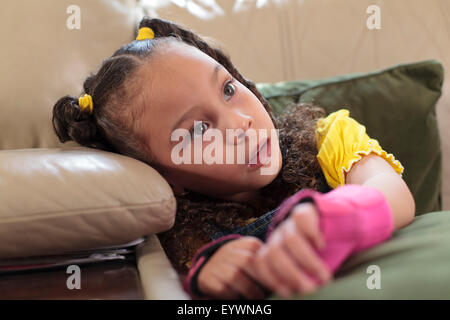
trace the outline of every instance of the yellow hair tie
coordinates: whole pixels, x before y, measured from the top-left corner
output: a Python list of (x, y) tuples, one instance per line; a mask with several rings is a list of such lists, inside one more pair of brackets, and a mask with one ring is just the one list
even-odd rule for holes
[(154, 33), (152, 29), (148, 27), (142, 27), (141, 29), (140, 27), (136, 40), (143, 40), (150, 39), (154, 38)]
[(84, 94), (84, 96), (79, 98), (78, 103), (81, 110), (84, 111), (84, 110), (89, 109), (89, 113), (91, 113), (92, 115), (93, 109), (93, 101), (91, 96), (87, 94)]

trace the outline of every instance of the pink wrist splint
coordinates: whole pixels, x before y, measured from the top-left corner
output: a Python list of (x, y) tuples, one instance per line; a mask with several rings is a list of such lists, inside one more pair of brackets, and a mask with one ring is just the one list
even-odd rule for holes
[[(276, 226), (286, 218), (294, 206), (301, 202), (312, 201), (316, 206), (319, 216), (319, 223), (325, 242), (325, 249), (316, 251), (332, 273), (335, 273), (342, 263), (351, 255), (376, 245), (390, 238), (394, 229), (392, 213), (390, 207), (381, 191), (374, 188), (360, 185), (343, 185), (325, 194), (309, 189), (304, 189), (300, 191), (283, 201), (269, 227), (266, 238), (268, 239)], [(312, 278), (318, 283), (318, 279)]]

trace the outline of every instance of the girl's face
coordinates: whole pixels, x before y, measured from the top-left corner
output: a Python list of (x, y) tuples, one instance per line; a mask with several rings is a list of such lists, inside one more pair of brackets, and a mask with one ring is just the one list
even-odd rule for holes
[[(143, 86), (141, 97), (145, 106), (144, 114), (140, 124), (156, 162), (162, 170), (161, 174), (178, 188), (191, 190), (211, 196), (226, 197), (239, 193), (254, 191), (267, 185), (275, 179), (282, 166), (282, 159), (278, 139), (273, 122), (260, 101), (249, 89), (233, 78), (229, 72), (215, 60), (198, 49), (183, 43), (173, 42), (160, 49), (148, 63), (139, 70), (138, 76)], [(270, 143), (270, 160), (262, 158), (263, 166), (249, 166), (250, 162), (255, 163), (256, 152), (265, 142), (260, 130), (265, 131)], [(211, 151), (213, 141), (218, 148), (222, 148), (222, 163), (205, 164), (205, 149)], [(257, 133), (256, 145), (249, 142), (250, 135), (239, 136), (237, 129), (253, 131)], [(223, 134), (208, 141), (204, 140), (210, 128)], [(235, 157), (230, 161), (226, 159), (227, 148), (233, 149)], [(190, 156), (177, 165), (177, 159), (190, 149)], [(200, 151), (201, 163), (194, 163), (195, 149)], [(245, 163), (238, 163), (236, 156), (239, 152), (245, 156)], [(238, 133), (236, 137), (226, 136), (226, 128)], [(177, 128), (181, 134), (176, 139), (171, 136)], [(219, 154), (217, 150), (208, 154), (215, 156)], [(196, 124), (194, 133), (194, 121), (203, 121)], [(268, 154), (267, 148), (263, 154)], [(264, 167), (266, 172), (262, 174)]]

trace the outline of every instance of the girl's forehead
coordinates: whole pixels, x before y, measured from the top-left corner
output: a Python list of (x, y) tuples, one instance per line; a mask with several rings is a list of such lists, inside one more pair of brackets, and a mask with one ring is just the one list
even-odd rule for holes
[(217, 63), (217, 61), (197, 48), (183, 43), (173, 42), (175, 43), (168, 44), (158, 50), (151, 62), (151, 64), (158, 77), (163, 77), (169, 81), (179, 79), (187, 79), (198, 78), (200, 74), (210, 72), (214, 69), (214, 67)]
[(143, 67), (141, 74), (141, 81), (144, 85), (144, 93), (147, 97), (146, 100), (162, 107), (167, 104), (179, 103), (180, 98), (187, 103), (192, 99), (198, 98), (199, 90), (204, 91), (210, 83), (210, 79), (215, 67), (218, 63), (212, 58), (196, 48), (188, 45), (177, 46), (179, 47), (170, 48), (160, 52)]
[(158, 70), (155, 73), (155, 68), (150, 68), (142, 82), (144, 86), (144, 93), (146, 96), (146, 100), (151, 102), (152, 106), (159, 106), (164, 109), (169, 105), (178, 104), (182, 101), (189, 103), (193, 99), (197, 98), (205, 83), (204, 79), (208, 72), (208, 68), (199, 63), (177, 63), (179, 64), (157, 65)]
[(144, 122), (148, 131), (162, 133), (167, 131), (167, 126), (171, 126), (174, 118), (179, 117), (188, 107), (199, 103), (201, 99), (207, 96), (207, 91), (211, 89), (210, 82), (211, 75), (217, 63), (215, 60), (198, 49), (188, 45), (180, 45), (166, 48), (156, 54), (141, 70), (141, 76), (142, 92), (143, 98), (142, 102), (145, 103)]

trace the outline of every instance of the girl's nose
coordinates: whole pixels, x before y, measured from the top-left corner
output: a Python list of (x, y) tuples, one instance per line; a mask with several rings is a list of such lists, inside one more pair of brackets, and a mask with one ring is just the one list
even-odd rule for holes
[(244, 140), (246, 133), (246, 131), (252, 127), (253, 121), (252, 117), (250, 116), (237, 111), (230, 119), (230, 121), (228, 121), (229, 127), (226, 127), (226, 129), (232, 129), (236, 136), (234, 137), (234, 141), (229, 141), (234, 144), (238, 144), (242, 142)]
[(235, 123), (236, 129), (242, 129), (244, 132), (252, 126), (252, 117), (249, 115), (243, 113), (238, 110), (234, 110), (234, 117), (233, 122)]

